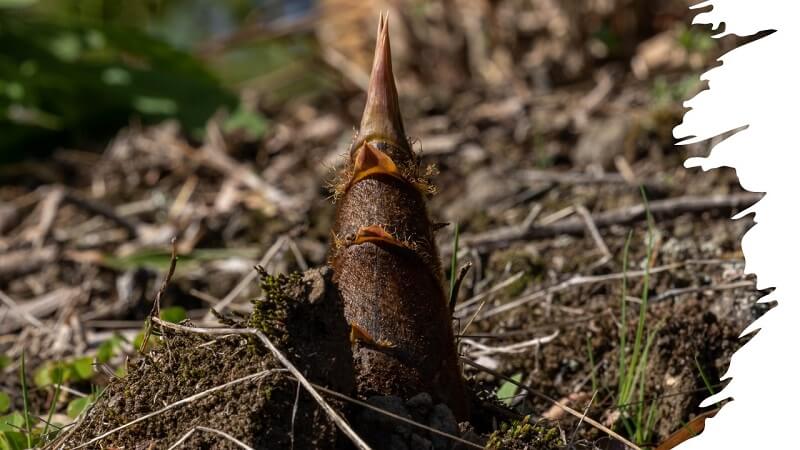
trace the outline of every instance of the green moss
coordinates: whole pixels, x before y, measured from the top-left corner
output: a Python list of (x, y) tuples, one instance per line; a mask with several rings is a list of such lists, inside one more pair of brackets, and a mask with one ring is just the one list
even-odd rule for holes
[(566, 448), (566, 444), (562, 438), (560, 429), (556, 426), (541, 422), (536, 423), (531, 420), (530, 416), (527, 416), (521, 420), (508, 423), (503, 423), (500, 428), (490, 436), (485, 448), (489, 450), (499, 450), (503, 449), (516, 450), (560, 450)]
[(267, 274), (262, 267), (258, 267), (260, 278), (260, 286), (263, 294), (261, 298), (253, 300), (254, 310), (248, 321), (248, 326), (263, 331), (278, 347), (285, 347), (288, 342), (288, 336), (287, 321), (289, 317), (289, 311), (297, 295), (298, 290), (304, 288), (304, 282), (301, 274), (296, 272), (289, 275), (279, 274), (275, 276)]

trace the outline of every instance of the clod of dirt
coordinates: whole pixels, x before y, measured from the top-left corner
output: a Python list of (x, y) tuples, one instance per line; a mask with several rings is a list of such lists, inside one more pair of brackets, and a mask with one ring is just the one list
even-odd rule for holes
[[(659, 331), (651, 351), (653, 355), (648, 372), (648, 385), (658, 388), (658, 395), (662, 397), (658, 405), (657, 417), (668, 417), (687, 422), (692, 419), (691, 407), (698, 404), (712, 393), (706, 384), (710, 380), (719, 380), (723, 374), (716, 368), (728, 366), (730, 357), (742, 344), (739, 338), (740, 330), (729, 322), (719, 320), (717, 316), (707, 310), (707, 306), (697, 301), (686, 301), (677, 305), (674, 315), (666, 320), (663, 328)], [(660, 437), (669, 436), (675, 429), (666, 421), (656, 421), (656, 431)], [(718, 392), (722, 387), (712, 388), (713, 392)]]
[[(297, 382), (287, 377), (281, 366), (255, 339), (241, 336), (208, 337), (189, 333), (164, 330), (161, 345), (135, 363), (125, 378), (114, 380), (75, 430), (67, 435), (56, 448), (70, 448), (178, 401), (257, 372), (274, 369), (263, 376), (232, 385), (173, 408), (118, 431), (92, 444), (89, 448), (167, 448), (195, 427), (201, 426), (225, 432), (256, 449), (281, 448), (312, 449), (336, 448), (339, 437), (336, 427), (310, 396), (301, 389), (298, 394)], [(254, 301), (255, 310), (247, 324), (265, 332), (309, 379), (349, 395), (354, 385), (347, 327), (343, 317), (341, 301), (335, 291), (326, 288), (330, 271), (323, 269), (293, 275), (272, 277), (262, 273), (263, 298)], [(197, 430), (184, 443), (184, 448), (238, 448), (235, 444), (211, 432)], [(334, 407), (341, 409), (342, 405), (329, 398)]]
[[(453, 448), (453, 441), (446, 437), (429, 432), (416, 427), (401, 424), (386, 415), (366, 409), (355, 416), (354, 422), (360, 435), (375, 448), (390, 450), (408, 450), (412, 449), (437, 450), (449, 450)], [(375, 406), (416, 422), (453, 435), (459, 435), (459, 426), (452, 411), (445, 405), (441, 403), (435, 404), (431, 396), (426, 393), (421, 393), (404, 402), (401, 398), (394, 396), (377, 396), (371, 397), (366, 401)]]

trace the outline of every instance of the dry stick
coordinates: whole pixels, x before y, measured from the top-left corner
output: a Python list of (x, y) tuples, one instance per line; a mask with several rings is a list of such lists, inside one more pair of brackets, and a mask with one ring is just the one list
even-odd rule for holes
[[(218, 312), (222, 312), (225, 307), (237, 298), (240, 293), (249, 285), (250, 285), (257, 275), (257, 271), (251, 270), (240, 281), (216, 306), (215, 308)], [(259, 266), (266, 266), (284, 246), (287, 240), (287, 236), (281, 235), (266, 252), (258, 263)], [(211, 317), (211, 312), (206, 316), (209, 320)]]
[(64, 190), (63, 200), (89, 212), (103, 217), (113, 222), (125, 230), (131, 238), (137, 238), (140, 233), (141, 224), (136, 221), (125, 218), (120, 215), (112, 208), (96, 200), (86, 198), (76, 193), (69, 190)]
[[(518, 172), (516, 175), (523, 180), (530, 183), (539, 182), (545, 182), (572, 185), (603, 184), (631, 184), (629, 179), (622, 173), (615, 173), (595, 174), (573, 171), (559, 171), (545, 170), (529, 169)], [(657, 182), (648, 181), (644, 183), (645, 188), (656, 190), (663, 190), (664, 185)]]
[[(286, 371), (283, 369), (268, 369), (230, 381), (208, 389), (172, 403), (160, 409), (144, 415), (131, 421), (106, 432), (72, 449), (73, 450), (85, 447), (101, 440), (115, 433), (163, 413), (178, 406), (193, 402), (210, 394), (240, 383), (254, 379), (275, 372), (281, 372)], [(154, 317), (155, 320), (163, 325), (165, 323)], [(184, 328), (193, 329), (186, 327), (181, 327)]]
[(290, 250), (293, 254), (297, 263), (302, 272), (308, 270), (308, 265), (299, 248), (295, 240), (290, 238), (289, 237), (288, 243)]
[[(566, 290), (572, 287), (609, 281), (620, 280), (624, 277), (633, 278), (645, 276), (645, 270), (626, 272), (622, 272), (604, 275), (590, 276), (578, 275), (560, 283), (524, 296), (510, 302), (506, 303), (488, 311), (478, 318), (478, 320), (485, 319), (531, 302), (546, 295)], [(686, 260), (686, 261), (670, 264), (653, 268), (649, 270), (649, 274), (653, 274), (671, 270), (692, 264), (702, 265), (719, 264), (721, 260)]]
[(549, 335), (535, 338), (525, 341), (499, 347), (492, 347), (470, 339), (463, 339), (460, 341), (478, 349), (478, 350), (469, 355), (474, 357), (491, 355), (492, 354), (512, 354), (524, 352), (527, 347), (538, 346), (548, 343), (555, 339), (559, 334), (559, 330), (557, 330)]
[(11, 311), (21, 319), (38, 328), (43, 327), (43, 323), (34, 316), (20, 307), (14, 300), (2, 291), (0, 291), (0, 301), (6, 304)]
[(528, 214), (519, 226), (521, 229), (526, 230), (530, 228), (538, 216), (541, 212), (543, 208), (541, 204), (537, 203), (531, 209)]
[(375, 406), (368, 403), (315, 384), (314, 385), (318, 390), (332, 396), (352, 403), (374, 411), (409, 425), (420, 428), (435, 434), (445, 437), (474, 448), (483, 449), (483, 447), (460, 437), (434, 428), (412, 420)]
[(489, 289), (461, 303), (456, 306), (456, 311), (463, 309), (476, 303), (487, 296), (492, 294), (510, 285), (515, 282), (524, 275), (524, 271), (520, 271), (501, 282)]
[[(282, 190), (269, 184), (259, 176), (259, 174), (246, 164), (241, 163), (230, 156), (225, 151), (225, 142), (220, 127), (212, 121), (207, 128), (208, 136), (208, 144), (203, 146), (199, 152), (199, 160), (214, 169), (239, 182), (260, 195), (266, 200), (273, 203), (279, 211), (286, 212), (296, 208), (293, 199)], [(196, 152), (190, 152), (194, 157)]]
[(163, 280), (155, 297), (152, 309), (149, 314), (143, 337), (142, 343), (140, 345), (139, 352), (143, 353), (147, 346), (152, 330), (152, 320), (160, 315), (160, 304), (161, 298), (175, 272), (177, 261), (177, 250), (176, 237), (171, 238), (171, 253), (169, 269)]
[(306, 378), (301, 373), (260, 330), (249, 328), (211, 328), (189, 327), (166, 322), (157, 318), (153, 318), (154, 322), (165, 328), (192, 333), (208, 335), (222, 335), (226, 334), (237, 335), (251, 335), (257, 337), (264, 345), (275, 357), (303, 386), (329, 416), (344, 434), (348, 436), (357, 448), (363, 450), (369, 450), (370, 448), (352, 429), (349, 425), (320, 395)]
[(291, 422), (291, 429), (289, 435), (291, 442), (291, 449), (294, 450), (295, 436), (295, 428), (296, 416), (299, 409), (299, 400), (300, 398), (301, 386), (299, 382), (297, 383), (296, 394), (295, 399), (292, 411)]
[(246, 450), (254, 450), (253, 448), (247, 445), (229, 434), (219, 430), (207, 427), (201, 426), (196, 426), (190, 430), (171, 446), (166, 450), (173, 450), (177, 448), (182, 444), (193, 434), (197, 431), (204, 431), (213, 433), (219, 435), (228, 440), (234, 443), (240, 447)]
[(42, 200), (37, 207), (38, 211), (38, 223), (31, 229), (26, 230), (25, 234), (32, 244), (34, 248), (40, 248), (49, 234), (51, 230), (64, 196), (64, 189), (59, 186), (44, 189), (45, 193)]
[(4, 252), (0, 256), (0, 279), (6, 279), (27, 274), (39, 270), (44, 264), (51, 263), (58, 258), (59, 252), (56, 245), (54, 244), (38, 248), (29, 248)]
[(705, 286), (681, 288), (674, 288), (666, 291), (652, 298), (650, 301), (653, 302), (661, 301), (665, 299), (690, 293), (709, 291), (719, 291), (750, 287), (751, 288), (755, 288), (756, 284), (755, 280), (747, 280), (732, 283), (712, 286)]
[(607, 427), (566, 405), (521, 383), (494, 370), (484, 366), (464, 357), (459, 357), (463, 362), (477, 369), (488, 373), (515, 385), (531, 394), (547, 401), (551, 403), (577, 418), (581, 419), (603, 432), (627, 446), (635, 450), (641, 450), (641, 448), (635, 444)]
[[(561, 235), (581, 235), (585, 233), (586, 228), (582, 217), (564, 219), (547, 225), (535, 225), (525, 230), (515, 226), (502, 227), (482, 233), (461, 235), (461, 246), (486, 251), (503, 248), (516, 241), (549, 238)], [(761, 193), (741, 193), (731, 195), (685, 196), (650, 202), (649, 206), (652, 215), (662, 218), (674, 217), (686, 213), (697, 213), (711, 210), (740, 209), (750, 206), (763, 197)], [(632, 223), (646, 218), (645, 205), (638, 204), (633, 206), (601, 213), (593, 217), (595, 225), (599, 228)], [(448, 254), (452, 249), (446, 244), (442, 246), (442, 255)]]
[(589, 211), (582, 205), (577, 205), (576, 210), (583, 220), (589, 233), (593, 239), (603, 255), (602, 261), (610, 260), (612, 256), (605, 242), (599, 232)]
[(221, 300), (207, 293), (206, 293), (193, 288), (189, 290), (189, 294), (213, 306), (218, 304)]
[(593, 403), (597, 395), (597, 391), (595, 391), (592, 396), (583, 413), (583, 414), (575, 428), (570, 439), (574, 442), (576, 434), (577, 434), (578, 430), (585, 419), (588, 413), (588, 411)]
[(482, 310), (486, 303), (486, 300), (483, 300), (465, 325), (461, 330), (459, 334), (459, 336), (464, 336), (467, 330), (477, 317), (478, 315)]

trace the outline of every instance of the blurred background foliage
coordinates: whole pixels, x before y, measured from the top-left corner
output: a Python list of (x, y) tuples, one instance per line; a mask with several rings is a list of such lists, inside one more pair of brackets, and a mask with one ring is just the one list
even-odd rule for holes
[[(313, 52), (312, 34), (301, 30), (283, 35), (268, 32), (260, 39), (262, 31), (291, 25), (311, 7), (310, 1), (207, 0), (135, 1), (113, 0), (0, 0), (0, 163), (48, 154), (54, 147), (102, 142), (131, 120), (150, 123), (169, 118), (177, 119), (189, 136), (199, 138), (209, 117), (221, 108), (231, 113), (225, 128), (242, 128), (257, 135), (265, 130), (265, 119), (249, 108), (238, 108), (237, 92), (249, 83), (266, 84), (280, 92), (275, 97), (292, 96), (314, 89), (320, 84), (318, 75), (298, 76), (298, 61), (306, 60)], [(281, 89), (281, 80), (292, 89)]]
[[(547, 9), (536, 2), (505, 2), (492, 10), (486, 2), (405, 0), (368, 2), (345, 0), (0, 0), (0, 164), (49, 155), (56, 148), (102, 149), (123, 125), (178, 120), (186, 137), (201, 141), (208, 119), (219, 112), (224, 132), (255, 142), (271, 132), (271, 122), (285, 111), (284, 105), (330, 92), (335, 108), (356, 120), (359, 93), (363, 90), (370, 63), (373, 13), (380, 9), (395, 10), (396, 67), (405, 97), (417, 99), (404, 107), (409, 116), (436, 114), (451, 109), (454, 100), (471, 91), (489, 99), (506, 97), (509, 93), (548, 92), (555, 86), (585, 81), (596, 64), (632, 61), (638, 79), (652, 78), (647, 68), (653, 66), (698, 67), (715, 44), (708, 33), (684, 26), (681, 2), (619, 0), (627, 7), (614, 14), (614, 8), (575, 0)], [(656, 104), (674, 105), (698, 84), (692, 76), (681, 82), (659, 77), (651, 82)], [(518, 20), (509, 20), (506, 3), (517, 4)], [(650, 49), (642, 42), (654, 35)]]

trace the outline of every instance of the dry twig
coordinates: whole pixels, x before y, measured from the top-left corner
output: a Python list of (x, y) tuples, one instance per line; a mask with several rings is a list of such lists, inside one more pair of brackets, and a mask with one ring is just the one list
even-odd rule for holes
[(512, 284), (518, 280), (524, 275), (524, 271), (520, 271), (489, 289), (457, 305), (455, 309), (457, 311), (464, 309), (480, 301), (484, 298)]
[[(471, 247), (483, 252), (503, 248), (516, 241), (540, 239), (563, 235), (580, 235), (586, 233), (586, 227), (583, 219), (579, 217), (561, 220), (545, 225), (534, 225), (527, 230), (515, 226), (503, 227), (476, 234), (467, 234), (460, 237), (461, 247)], [(715, 210), (742, 209), (750, 206), (763, 197), (761, 193), (741, 193), (732, 195), (686, 196), (650, 202), (649, 208), (653, 216), (663, 218), (675, 217), (685, 213), (696, 213)], [(646, 217), (645, 205), (639, 204), (633, 206), (597, 214), (592, 218), (597, 228), (633, 223)], [(442, 248), (442, 254), (447, 255), (453, 250), (446, 243)]]
[(139, 349), (139, 353), (143, 353), (147, 346), (151, 333), (153, 320), (160, 315), (160, 306), (161, 298), (173, 276), (176, 268), (177, 260), (177, 250), (176, 239), (174, 236), (171, 241), (172, 248), (169, 268), (155, 297), (153, 305), (148, 317), (148, 320), (145, 328), (142, 342)]
[(543, 344), (549, 343), (559, 335), (559, 330), (555, 330), (552, 334), (500, 347), (494, 347), (486, 345), (470, 339), (463, 339), (460, 341), (479, 350), (470, 353), (470, 357), (475, 357), (486, 356), (496, 354), (513, 354), (525, 352), (530, 347), (537, 347)]
[[(638, 271), (621, 272), (604, 275), (590, 276), (578, 275), (553, 286), (537, 291), (496, 307), (488, 311), (479, 317), (478, 320), (485, 319), (526, 304), (553, 293), (558, 292), (577, 286), (618, 280), (622, 280), (625, 276), (629, 279), (645, 276), (646, 270), (640, 270)], [(650, 275), (671, 270), (691, 264), (696, 265), (720, 264), (720, 260), (689, 260), (652, 268), (647, 271)]]
[(0, 290), (0, 301), (7, 305), (10, 310), (21, 319), (28, 322), (29, 324), (38, 328), (43, 326), (42, 322), (40, 321), (34, 316), (25, 310), (20, 307), (13, 299), (6, 294)]
[(590, 212), (583, 205), (578, 205), (575, 209), (584, 221), (587, 230), (593, 239), (603, 255), (601, 261), (605, 262), (611, 259), (612, 256), (605, 242), (599, 232)]

